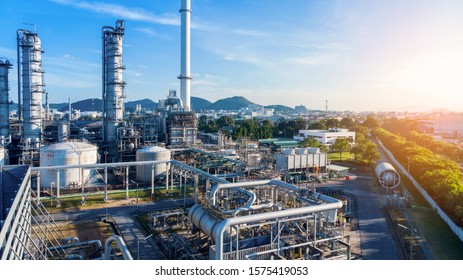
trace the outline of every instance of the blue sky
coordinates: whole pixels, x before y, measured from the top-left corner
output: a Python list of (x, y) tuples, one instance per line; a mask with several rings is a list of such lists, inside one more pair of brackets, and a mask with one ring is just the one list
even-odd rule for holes
[[(310, 108), (323, 109), (327, 99), (332, 110), (374, 111), (443, 108), (463, 111), (463, 0), (428, 1), (376, 0), (327, 1), (293, 0), (192, 0), (192, 37), (191, 46), (192, 95), (214, 101), (222, 98), (239, 95), (261, 105), (282, 104), (289, 106), (304, 105)], [(27, 1), (3, 0), (0, 12), (0, 57), (7, 57), (16, 65), (16, 29), (27, 27), (22, 23), (34, 23), (42, 40), (46, 88), (49, 93), (51, 102), (66, 102), (68, 97), (74, 100), (101, 96), (101, 27), (106, 25), (114, 26), (117, 19), (125, 19), (124, 57), (127, 100), (150, 98), (156, 101), (166, 96), (169, 89), (179, 89), (180, 57), (179, 0), (120, 1), (46, 0)], [(16, 100), (16, 74), (14, 69), (10, 74), (11, 99)]]

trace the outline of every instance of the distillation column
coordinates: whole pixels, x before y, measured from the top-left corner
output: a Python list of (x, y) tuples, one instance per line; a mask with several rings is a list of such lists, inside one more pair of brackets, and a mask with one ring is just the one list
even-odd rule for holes
[(21, 75), (21, 80), (18, 84), (18, 89), (22, 89), (22, 112), (23, 126), (22, 137), (27, 146), (34, 147), (40, 145), (42, 134), (42, 94), (44, 94), (44, 89), (42, 63), (42, 54), (41, 41), (36, 32), (32, 32), (28, 30), (18, 30), (17, 34), (18, 46), (18, 56), (20, 56), (18, 61), (18, 76)]
[(9, 138), (9, 89), (8, 76), (9, 70), (13, 67), (9, 60), (4, 60), (0, 58), (0, 138), (5, 139)]
[(123, 121), (124, 107), (124, 93), (125, 83), (122, 76), (124, 68), (122, 60), (122, 47), (123, 37), (125, 29), (123, 20), (117, 20), (116, 27), (104, 26), (102, 30), (102, 49), (102, 60), (102, 81), (103, 117), (102, 138), (106, 145), (112, 145), (116, 146), (117, 134), (117, 128), (121, 126)]
[(190, 69), (190, 28), (191, 8), (191, 4), (190, 0), (181, 0), (181, 7), (180, 11), (181, 15), (181, 72), (179, 77), (180, 81), (180, 95), (185, 111), (191, 111), (190, 100), (190, 84), (191, 80)]

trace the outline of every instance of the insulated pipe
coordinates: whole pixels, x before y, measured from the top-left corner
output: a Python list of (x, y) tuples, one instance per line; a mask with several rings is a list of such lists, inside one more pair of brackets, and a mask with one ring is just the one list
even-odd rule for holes
[[(262, 180), (258, 181), (244, 182), (232, 183), (218, 184), (212, 188), (210, 194), (210, 198), (209, 203), (211, 207), (216, 205), (216, 194), (219, 190), (224, 189), (235, 188), (252, 187), (266, 185), (275, 185), (294, 191), (299, 192), (301, 189), (293, 185), (277, 180)], [(251, 192), (254, 197), (254, 201), (251, 203), (250, 199), (245, 207), (250, 208), (255, 200), (255, 195)]]
[(103, 259), (106, 260), (110, 260), (111, 258), (111, 245), (114, 240), (118, 245), (120, 249), (125, 260), (133, 260), (133, 259), (124, 241), (121, 236), (115, 235), (113, 235), (108, 238), (105, 243), (105, 251), (103, 255)]
[(224, 238), (224, 232), (231, 226), (242, 224), (247, 224), (260, 221), (273, 219), (277, 219), (294, 216), (311, 214), (316, 212), (320, 212), (339, 209), (343, 207), (343, 203), (337, 199), (333, 198), (323, 195), (319, 195), (318, 198), (322, 200), (328, 204), (314, 205), (310, 206), (301, 208), (294, 208), (276, 212), (264, 213), (247, 216), (236, 217), (227, 219), (224, 220), (214, 227), (214, 231), (213, 235), (216, 236), (216, 241), (215, 260), (223, 260), (223, 246), (225, 241)]

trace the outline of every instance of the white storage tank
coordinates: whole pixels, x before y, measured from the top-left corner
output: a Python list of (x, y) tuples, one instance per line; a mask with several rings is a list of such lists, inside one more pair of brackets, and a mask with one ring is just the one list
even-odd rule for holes
[(307, 149), (305, 148), (296, 148), (295, 151), (296, 154), (300, 155), (305, 154), (307, 153)]
[[(47, 146), (40, 151), (40, 167), (49, 166), (82, 165), (85, 164), (96, 164), (98, 160), (98, 156), (97, 147), (91, 144), (82, 142), (62, 142)], [(82, 173), (79, 168), (72, 168), (60, 170), (59, 181), (59, 185), (61, 188), (65, 187), (81, 185), (83, 180), (88, 179), (91, 170), (85, 168)], [(42, 187), (50, 187), (51, 182), (57, 187), (57, 169), (40, 170), (40, 182)]]
[(378, 164), (375, 170), (378, 180), (381, 186), (387, 189), (393, 189), (399, 186), (400, 182), (400, 176), (397, 171), (396, 171), (392, 165), (386, 162), (383, 162)]
[[(149, 146), (141, 149), (137, 150), (136, 155), (136, 161), (154, 161), (171, 160), (171, 154), (170, 150), (161, 147), (155, 146)], [(140, 165), (136, 167), (136, 176), (137, 180), (146, 182), (151, 181), (152, 171), (152, 165)], [(165, 174), (166, 170), (166, 163), (162, 164), (156, 164), (154, 167), (154, 173), (155, 177)]]

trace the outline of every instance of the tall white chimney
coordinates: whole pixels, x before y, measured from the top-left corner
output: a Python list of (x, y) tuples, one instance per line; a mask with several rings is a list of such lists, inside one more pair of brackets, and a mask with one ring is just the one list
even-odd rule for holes
[(180, 81), (180, 97), (182, 101), (185, 111), (191, 111), (190, 102), (190, 82), (191, 78), (190, 73), (190, 28), (191, 8), (191, 4), (190, 0), (181, 0), (181, 7), (180, 11), (181, 15), (181, 72), (179, 77)]

